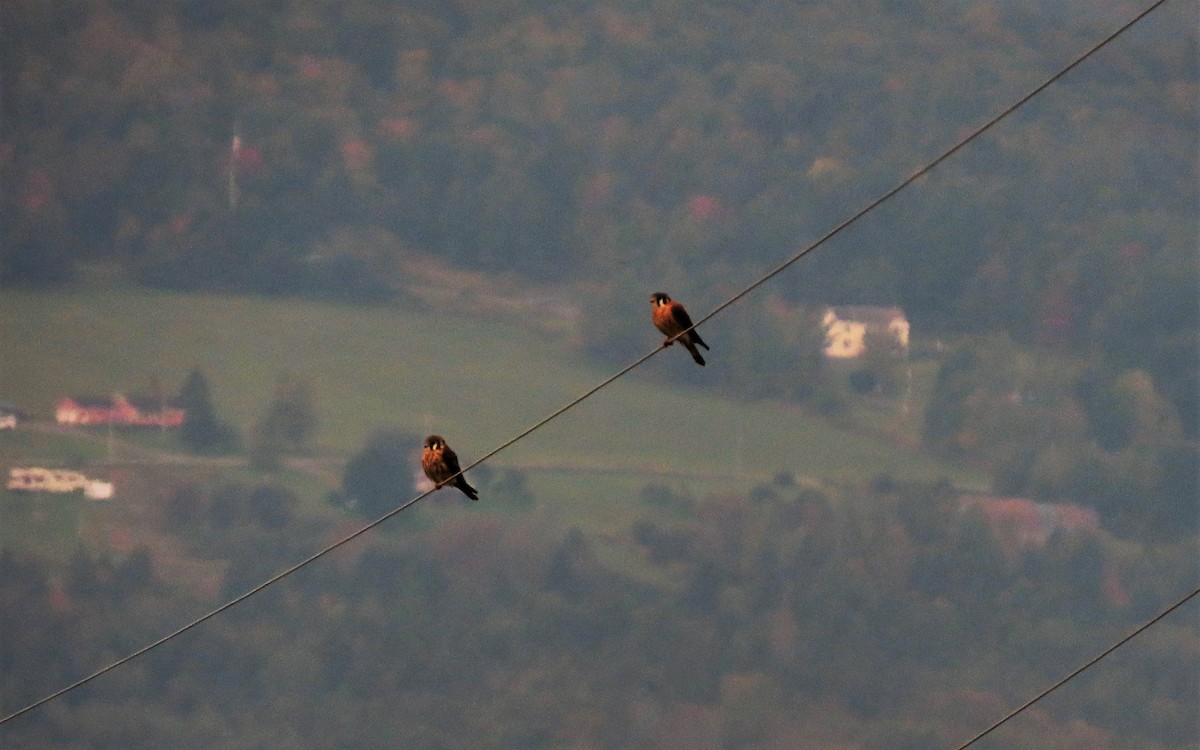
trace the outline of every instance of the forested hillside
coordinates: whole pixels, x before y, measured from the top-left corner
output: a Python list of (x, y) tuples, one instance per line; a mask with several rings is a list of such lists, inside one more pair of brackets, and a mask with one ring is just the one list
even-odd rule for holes
[[(567, 286), (582, 321), (578, 344), (617, 362), (644, 346), (647, 293), (665, 288), (701, 313), (827, 230), (1053, 72), (1131, 14), (1124, 2), (845, 2), (441, 3), (80, 0), (6, 3), (1, 13), (0, 171), (0, 281), (12, 284), (66, 281), (81, 262), (104, 262), (149, 285), (372, 300), (396, 297), (406, 259), (426, 255), (456, 267)], [(1011, 490), (1077, 495), (1076, 466), (1109, 463), (1112, 473), (1127, 473), (1131, 461), (1109, 461), (1139, 430), (1187, 465), (1200, 427), (1197, 183), (1197, 54), (1182, 8), (1170, 3), (989, 134), (747, 301), (714, 324), (734, 363), (757, 368), (752, 384), (737, 367), (704, 380), (742, 396), (782, 396), (840, 412), (846, 405), (822, 372), (812, 308), (825, 304), (900, 304), (921, 342), (964, 334), (1002, 337), (961, 339), (962, 357), (995, 358), (987, 349), (1030, 348), (1034, 378), (1001, 357), (991, 383), (963, 371), (944, 370), (928, 418), (927, 443), (1007, 473)], [(1104, 449), (1084, 462), (1050, 461), (1050, 478), (1031, 478), (1041, 447), (1008, 450), (1003, 432), (1025, 439), (1032, 419), (1045, 431)], [(1145, 421), (1164, 407), (1161, 429)]]
[[(3, 35), (0, 142), (1, 211), (0, 278), (11, 283), (66, 279), (79, 261), (114, 261), (148, 284), (376, 298), (389, 295), (399, 254), (430, 253), (457, 265), (588, 284), (587, 315), (606, 321), (589, 345), (604, 352), (642, 326), (612, 315), (659, 286), (708, 305), (817, 236), (1040, 81), (1131, 13), (1126, 2), (973, 2), (860, 0), (836, 4), (771, 2), (346, 2), (14, 0), (0, 10)], [(1196, 342), (1196, 64), (1183, 7), (1169, 5), (1007, 123), (772, 287), (788, 302), (901, 304), (922, 331), (1004, 330), (1016, 339), (1101, 353), (1116, 368), (1147, 367), (1196, 433), (1194, 354)]]
[[(178, 628), (411, 498), (420, 435), (443, 429), (467, 461), (660, 340), (649, 323), (648, 295), (664, 289), (700, 316), (885, 192), (1141, 10), (1130, 0), (52, 0), (0, 2), (0, 405), (21, 411), (20, 426), (0, 432), (0, 466), (78, 464), (118, 485), (114, 503), (0, 490), (0, 717)], [(3, 748), (575, 747), (914, 750), (956, 746), (1195, 587), (1200, 482), (1198, 64), (1193, 4), (1173, 0), (927, 176), (703, 327), (710, 363), (699, 369), (675, 346), (621, 396), (539, 436), (554, 448), (470, 470), (480, 503), (443, 493), (148, 655), (0, 727)], [(978, 746), (1051, 750), (1194, 747), (1200, 649), (1195, 619), (1182, 610)], [(61, 427), (44, 420), (58, 396), (148, 383), (163, 404), (179, 381), (192, 418), (178, 434)], [(862, 358), (836, 363), (822, 353), (824, 305), (899, 306), (913, 326), (910, 345), (872, 337)], [(478, 299), (492, 286), (515, 300), (502, 320)]]
[[(1131, 547), (1092, 533), (1059, 533), (1042, 546), (1001, 544), (977, 514), (959, 514), (949, 487), (890, 483), (826, 493), (776, 481), (737, 495), (698, 500), (651, 487), (645, 516), (619, 537), (619, 549), (537, 514), (505, 519), (456, 505), (406, 517), (153, 653), (0, 730), (5, 747), (16, 748), (457, 748), (824, 748), (830, 750), (933, 750), (953, 748), (1129, 630), (1193, 584), (1190, 545)], [(205, 595), (164, 584), (143, 549), (116, 560), (80, 550), (65, 565), (0, 553), (0, 598), (22, 604), (0, 610), (0, 695), (14, 709), (165, 633), (213, 603), (238, 594), (315, 548), (321, 524), (297, 516), (295, 500), (280, 486), (227, 483), (210, 489), (185, 485), (165, 499), (165, 525), (178, 538), (177, 551), (226, 570), (223, 585)], [(984, 747), (1052, 750), (1194, 747), (1198, 645), (1195, 623), (1181, 612), (1004, 729)]]

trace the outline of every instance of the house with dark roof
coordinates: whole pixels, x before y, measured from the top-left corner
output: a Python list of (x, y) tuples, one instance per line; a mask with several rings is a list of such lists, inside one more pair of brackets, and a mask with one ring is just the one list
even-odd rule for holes
[(893, 336), (902, 348), (908, 348), (910, 325), (902, 309), (897, 307), (853, 306), (831, 306), (824, 309), (822, 324), (826, 333), (825, 356), (832, 358), (856, 358), (866, 351), (865, 341), (868, 332)]
[(9, 402), (5, 401), (0, 401), (0, 429), (15, 429), (20, 421), (28, 420), (31, 417), (28, 413), (21, 410)]

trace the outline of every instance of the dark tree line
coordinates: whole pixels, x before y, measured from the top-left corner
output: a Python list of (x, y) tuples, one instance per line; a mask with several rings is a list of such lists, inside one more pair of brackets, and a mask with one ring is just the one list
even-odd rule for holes
[(928, 445), (948, 455), (983, 462), (993, 473), (997, 489), (1005, 493), (1078, 503), (1098, 509), (1105, 526), (1118, 535), (1134, 538), (1186, 538), (1197, 533), (1198, 466), (1200, 461), (1196, 440), (1188, 436), (1179, 412), (1160, 390), (1153, 376), (1143, 368), (1115, 371), (1101, 364), (1050, 356), (1035, 350), (1022, 350), (1006, 338), (994, 337), (969, 343), (952, 351), (941, 365), (924, 422), (924, 436)]
[[(114, 262), (145, 283), (180, 288), (232, 288), (372, 301), (394, 294), (396, 256), (425, 251), (457, 265), (589, 285), (589, 319), (615, 321), (597, 332), (596, 348), (611, 350), (635, 329), (620, 323), (628, 291), (661, 287), (703, 304), (826, 230), (1060, 63), (1067, 50), (1084, 48), (1110, 28), (1092, 2), (1044, 4), (848, 1), (835, 12), (816, 4), (667, 2), (644, 5), (517, 2), (502, 6), (350, 1), (336, 13), (315, 0), (132, 3), (14, 0), (0, 10), (3, 32), (0, 143), (1, 206), (0, 281), (47, 284), (69, 277), (78, 262)], [(1019, 342), (1100, 355), (1114, 370), (1145, 369), (1180, 412), (1187, 435), (1197, 435), (1195, 204), (1195, 66), (1169, 6), (1162, 22), (1140, 27), (993, 136), (980, 142), (777, 285), (787, 302), (901, 304), (922, 332), (1005, 332)]]
[[(979, 516), (961, 513), (952, 489), (880, 479), (870, 487), (818, 492), (781, 479), (745, 495), (699, 500), (648, 488), (644, 514), (627, 532), (602, 536), (534, 521), (448, 511), (374, 535), (351, 553), (312, 567), (65, 701), (0, 728), (6, 746), (194, 747), (464, 746), (482, 744), (547, 748), (582, 742), (600, 747), (696, 747), (688, 726), (704, 726), (710, 746), (743, 747), (816, 741), (810, 732), (837, 716), (835, 737), (845, 744), (884, 747), (891, 741), (950, 746), (1111, 642), (1192, 584), (1190, 544), (1131, 547), (1090, 532), (1059, 533), (1040, 546), (1007, 547)], [(208, 604), (157, 579), (153, 556), (143, 550), (117, 559), (81, 551), (64, 564), (0, 554), (0, 598), (22, 604), (2, 609), (0, 701), (10, 708), (93, 668), (103, 654), (130, 651)], [(1165, 623), (1131, 652), (1063, 690), (1035, 723), (1007, 727), (1004, 744), (1050, 748), (1185, 747), (1195, 740), (1196, 626), (1185, 617)], [(234, 596), (305, 552), (317, 529), (289, 511), (295, 500), (278, 487), (231, 484), (215, 488), (181, 487), (170, 503), (169, 523), (191, 552), (227, 561), (222, 597)]]

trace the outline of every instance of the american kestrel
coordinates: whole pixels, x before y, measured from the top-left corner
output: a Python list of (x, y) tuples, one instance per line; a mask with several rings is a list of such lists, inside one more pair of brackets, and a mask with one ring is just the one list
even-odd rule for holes
[(422, 467), (427, 477), (440, 489), (448, 483), (461, 491), (474, 501), (479, 499), (475, 488), (471, 487), (462, 474), (457, 455), (447, 444), (444, 438), (438, 435), (430, 435), (425, 439), (422, 457)]
[(697, 344), (707, 350), (708, 346), (702, 339), (697, 330), (692, 330), (682, 334), (693, 325), (689, 315), (681, 304), (672, 300), (666, 293), (656, 292), (651, 296), (652, 308), (652, 320), (657, 329), (666, 335), (664, 346), (672, 345), (674, 337), (678, 336), (678, 341), (686, 347), (697, 364), (704, 366), (705, 361), (697, 349)]

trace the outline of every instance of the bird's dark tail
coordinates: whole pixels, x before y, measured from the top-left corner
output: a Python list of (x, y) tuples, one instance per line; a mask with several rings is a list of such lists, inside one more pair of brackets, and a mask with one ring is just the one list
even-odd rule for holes
[(690, 342), (682, 342), (687, 348), (695, 362), (701, 366), (705, 366), (705, 361), (695, 346), (695, 345)]
[(693, 330), (691, 333), (692, 340), (697, 344), (702, 347), (706, 350), (710, 350), (710, 348), (702, 339), (699, 335), (697, 331)]
[(473, 501), (477, 501), (479, 498), (477, 490), (470, 485), (468, 483), (462, 475), (458, 475), (453, 485), (466, 495)]

